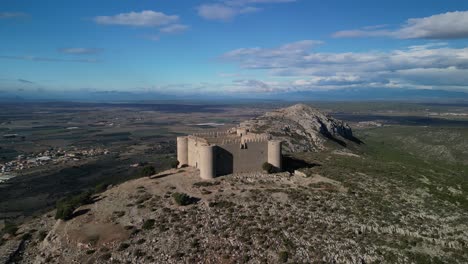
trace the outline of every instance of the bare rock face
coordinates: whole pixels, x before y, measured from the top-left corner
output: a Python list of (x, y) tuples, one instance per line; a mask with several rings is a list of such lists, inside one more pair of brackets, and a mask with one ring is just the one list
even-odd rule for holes
[(356, 142), (360, 141), (353, 136), (350, 126), (344, 122), (333, 118), (322, 113), (316, 109), (304, 104), (297, 104), (290, 107), (281, 109), (264, 114), (264, 115), (241, 123), (239, 127), (244, 127), (255, 133), (268, 133), (276, 139), (284, 140), (284, 150), (287, 152), (317, 151), (325, 149), (327, 141), (332, 141), (344, 147), (351, 141)]

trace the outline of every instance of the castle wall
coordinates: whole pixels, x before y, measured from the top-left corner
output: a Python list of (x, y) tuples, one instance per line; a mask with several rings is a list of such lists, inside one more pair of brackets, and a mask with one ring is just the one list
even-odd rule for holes
[(217, 168), (217, 175), (223, 175), (233, 173), (260, 171), (264, 162), (267, 162), (268, 152), (268, 145), (266, 140), (262, 142), (250, 142), (246, 143), (246, 149), (241, 149), (239, 144), (228, 144), (217, 147), (215, 156), (216, 160)]
[(188, 137), (188, 159), (188, 165), (194, 167), (198, 168), (200, 163), (200, 157), (199, 146), (204, 143), (201, 142), (201, 141), (194, 137)]

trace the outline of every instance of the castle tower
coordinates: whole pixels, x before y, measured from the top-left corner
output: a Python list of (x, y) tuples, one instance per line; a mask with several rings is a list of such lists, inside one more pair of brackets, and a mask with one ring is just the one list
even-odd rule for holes
[(237, 136), (245, 136), (247, 133), (248, 132), (246, 128), (237, 128), (236, 131)]
[(215, 170), (215, 146), (211, 145), (202, 145), (204, 146), (200, 146), (200, 166), (199, 164), (200, 172), (200, 177), (205, 180), (213, 179), (216, 175)]
[(281, 146), (282, 145), (281, 141), (275, 140), (271, 140), (269, 141), (268, 142), (268, 163), (269, 163), (278, 169), (281, 170), (282, 168), (281, 159), (282, 161)]
[(186, 165), (188, 165), (188, 137), (177, 137), (177, 159), (179, 162), (179, 166)]

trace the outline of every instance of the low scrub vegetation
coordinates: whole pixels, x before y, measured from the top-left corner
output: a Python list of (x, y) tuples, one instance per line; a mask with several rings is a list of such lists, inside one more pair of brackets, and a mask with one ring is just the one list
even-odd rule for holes
[(15, 235), (18, 230), (18, 229), (17, 225), (11, 222), (6, 222), (4, 228), (2, 229), (2, 233), (5, 233), (11, 235)]
[(154, 228), (155, 220), (153, 219), (150, 219), (146, 220), (143, 224), (142, 229), (147, 230), (153, 229)]
[(263, 171), (264, 171), (269, 174), (273, 173), (277, 172), (276, 171), (275, 167), (271, 164), (267, 162), (263, 163), (262, 167)]
[(61, 200), (57, 202), (56, 206), (57, 210), (56, 212), (55, 219), (69, 220), (69, 219), (73, 218), (73, 214), (75, 210), (79, 207), (83, 205), (88, 204), (92, 201), (91, 196), (92, 196), (92, 192), (88, 191), (78, 195), (72, 196)]
[(189, 205), (197, 202), (198, 199), (194, 198), (195, 197), (190, 197), (190, 196), (184, 193), (173, 193), (172, 196), (177, 205), (184, 206)]
[(178, 160), (175, 160), (171, 162), (171, 168), (178, 168), (179, 164), (180, 164)]
[(147, 166), (143, 168), (140, 172), (140, 176), (145, 177), (150, 176), (156, 174), (156, 169), (152, 166)]

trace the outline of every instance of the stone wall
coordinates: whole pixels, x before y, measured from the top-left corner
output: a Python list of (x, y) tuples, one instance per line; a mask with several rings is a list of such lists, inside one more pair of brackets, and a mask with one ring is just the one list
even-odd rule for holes
[(193, 167), (198, 168), (200, 163), (200, 157), (199, 146), (200, 146), (204, 143), (195, 137), (188, 137), (188, 165)]
[(216, 158), (215, 166), (217, 175), (223, 175), (233, 173), (245, 172), (260, 171), (264, 162), (267, 162), (268, 156), (268, 144), (267, 140), (262, 142), (251, 142), (245, 143), (245, 148), (241, 149), (240, 144), (228, 144), (220, 146), (217, 146), (215, 153), (215, 160)]

